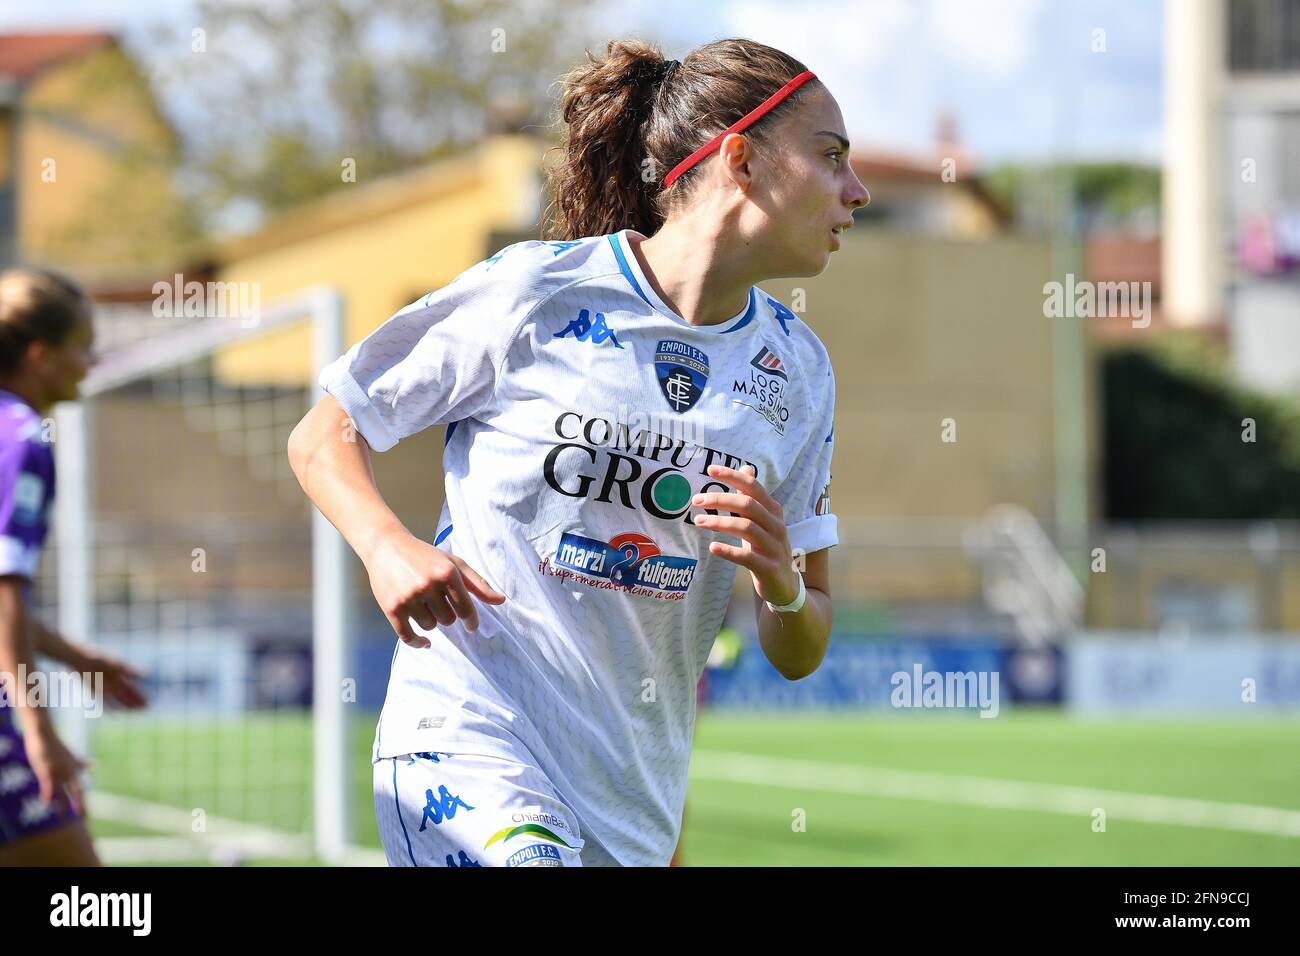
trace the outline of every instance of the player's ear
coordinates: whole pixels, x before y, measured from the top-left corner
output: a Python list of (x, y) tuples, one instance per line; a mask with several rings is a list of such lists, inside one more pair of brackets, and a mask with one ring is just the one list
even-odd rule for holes
[(48, 343), (40, 339), (34, 339), (27, 344), (24, 355), (24, 365), (35, 368), (42, 368), (48, 361), (51, 349)]

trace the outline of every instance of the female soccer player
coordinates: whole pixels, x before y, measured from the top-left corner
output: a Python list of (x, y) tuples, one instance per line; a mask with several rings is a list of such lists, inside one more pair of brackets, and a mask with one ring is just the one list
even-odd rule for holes
[(86, 765), (62, 744), (41, 701), (25, 693), (32, 685), (22, 678), (35, 672), (38, 652), (84, 674), (101, 673), (106, 701), (132, 708), (143, 706), (144, 697), (132, 681), (141, 675), (126, 665), (68, 641), (29, 615), (30, 592), (51, 511), (55, 480), (52, 447), (46, 442), (43, 421), (53, 403), (77, 398), (77, 387), (90, 366), (93, 329), (89, 299), (73, 283), (52, 273), (27, 269), (0, 272), (0, 680), (4, 681), (4, 702), (0, 709), (0, 865), (97, 865), (98, 861), (84, 823), (79, 773)]
[[(547, 240), (509, 246), (400, 312), (322, 371), (326, 396), (293, 431), (288, 454), (304, 490), (361, 556), (376, 600), (399, 637), (372, 755), (380, 833), (392, 866), (665, 865), (671, 858), (682, 818), (698, 679), (726, 610), (738, 566), (750, 572), (763, 653), (791, 681), (814, 671), (824, 655), (831, 624), (827, 550), (837, 542), (836, 519), (828, 509), (835, 384), (827, 352), (810, 327), (754, 284), (766, 278), (819, 275), (868, 193), (849, 166), (842, 115), (830, 93), (795, 58), (753, 41), (734, 39), (707, 44), (678, 64), (639, 42), (610, 42), (606, 52), (568, 76), (560, 108), (568, 138), (551, 186), (558, 212)], [(436, 423), (446, 423), (446, 500), (432, 545), (415, 538), (386, 506), (374, 482), (368, 456)]]

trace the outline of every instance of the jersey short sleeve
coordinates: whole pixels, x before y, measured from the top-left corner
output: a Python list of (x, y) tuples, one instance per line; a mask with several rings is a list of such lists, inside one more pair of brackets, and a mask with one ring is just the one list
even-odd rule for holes
[(48, 530), (48, 506), (53, 494), (53, 456), (49, 446), (25, 440), (0, 449), (0, 574), (34, 578), (37, 569), (39, 554)]
[(810, 553), (834, 546), (838, 543), (837, 517), (830, 511), (831, 464), (834, 444), (833, 425), (835, 394), (834, 372), (827, 366), (826, 376), (814, 419), (815, 425), (791, 471), (776, 495), (783, 508), (791, 549), (796, 552)]
[(318, 382), (338, 402), (374, 451), (386, 451), (404, 438), (436, 425), (474, 416), (492, 399), (506, 354), (531, 312), (545, 299), (549, 287), (535, 255), (536, 240), (512, 245), (460, 274), (448, 284), (405, 307), (323, 370)]

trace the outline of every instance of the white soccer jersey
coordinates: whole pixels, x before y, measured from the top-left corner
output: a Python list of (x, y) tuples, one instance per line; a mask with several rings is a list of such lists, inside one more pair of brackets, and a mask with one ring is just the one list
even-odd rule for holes
[(828, 509), (835, 383), (826, 349), (808, 326), (756, 286), (743, 309), (726, 323), (691, 326), (661, 301), (640, 268), (625, 232), (573, 241), (527, 241), (511, 245), (401, 311), (324, 370), (319, 383), (341, 404), (375, 452), (437, 423), (448, 423), (444, 461), (446, 496), (434, 544), (464, 559), (509, 599), (499, 607), (478, 603), (480, 630), (472, 634), (459, 621), (431, 636), (430, 649), (398, 644), (374, 748), (375, 759), (425, 751), (517, 757), (525, 747), (579, 816), (587, 842), (596, 841), (624, 865), (665, 865), (677, 842), (685, 797), (698, 680), (725, 615), (738, 567), (707, 549), (713, 539), (739, 545), (740, 538), (696, 527), (691, 497), (701, 491), (729, 490), (707, 475), (708, 464), (755, 465), (759, 480), (783, 506), (792, 548), (810, 553), (837, 544), (837, 522)]

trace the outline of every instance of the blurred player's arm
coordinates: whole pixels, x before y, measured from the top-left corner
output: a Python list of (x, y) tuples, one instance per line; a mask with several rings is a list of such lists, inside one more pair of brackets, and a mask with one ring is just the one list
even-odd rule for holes
[(108, 700), (120, 706), (133, 709), (145, 706), (147, 698), (135, 683), (145, 676), (141, 671), (91, 646), (72, 642), (33, 616), (29, 616), (28, 621), (32, 648), (38, 654), (66, 665), (69, 669), (87, 675), (102, 674), (103, 689)]
[(84, 672), (92, 669), (94, 656), (90, 649), (70, 642), (57, 632), (49, 628), (34, 616), (29, 616), (28, 623), (31, 647), (35, 653), (59, 662), (76, 671)]
[(49, 713), (42, 707), (28, 706), (25, 677), (36, 672), (35, 654), (28, 614), (22, 592), (26, 579), (17, 575), (0, 575), (0, 678), (4, 683), (5, 704), (15, 709), (16, 723), (24, 733), (48, 732), (51, 728)]
[(74, 807), (80, 810), (83, 798), (78, 776), (87, 765), (67, 749), (58, 736), (48, 708), (29, 703), (25, 676), (35, 673), (35, 653), (30, 619), (22, 591), (27, 578), (16, 575), (0, 575), (0, 678), (4, 679), (6, 705), (14, 708), (28, 761), (39, 783), (41, 799), (48, 806), (58, 793), (66, 792)]

